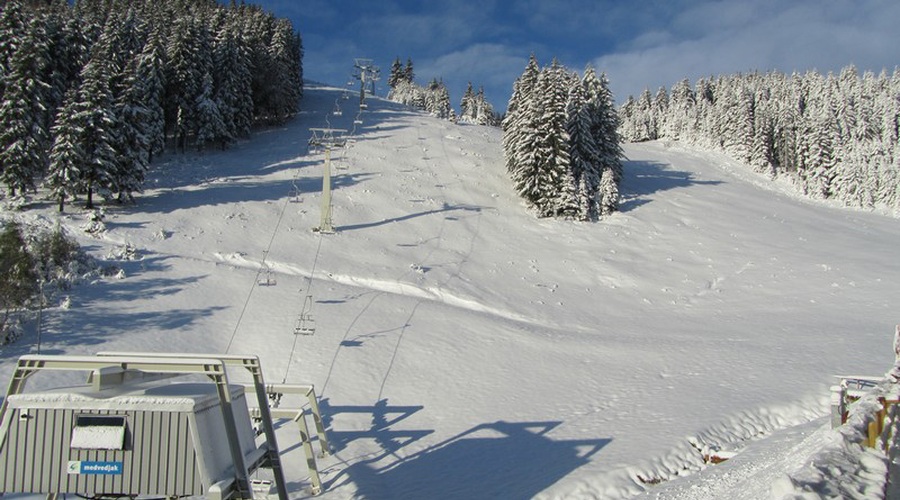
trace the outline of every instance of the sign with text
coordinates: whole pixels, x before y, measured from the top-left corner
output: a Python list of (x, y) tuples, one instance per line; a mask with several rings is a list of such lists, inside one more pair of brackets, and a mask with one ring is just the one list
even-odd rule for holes
[(121, 475), (123, 472), (123, 462), (111, 461), (68, 461), (67, 474), (98, 475)]

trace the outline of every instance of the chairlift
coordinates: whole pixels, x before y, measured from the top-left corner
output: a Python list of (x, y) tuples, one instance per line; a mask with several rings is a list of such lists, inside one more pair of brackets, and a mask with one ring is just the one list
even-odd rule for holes
[(368, 107), (367, 103), (361, 103), (360, 106), (360, 110), (367, 110), (368, 108)]
[(313, 335), (315, 332), (315, 322), (311, 314), (312, 302), (312, 295), (307, 295), (305, 298), (303, 307), (294, 330), (295, 335)]
[(293, 203), (297, 203), (301, 202), (301, 190), (293, 180), (291, 188), (289, 195), (289, 202)]
[(336, 104), (332, 114), (335, 116), (342, 116), (342, 111), (340, 107)]
[(363, 121), (359, 118), (357, 118), (352, 122), (356, 125), (362, 125), (363, 123)]
[(258, 276), (257, 282), (259, 286), (275, 286), (277, 283), (274, 272), (271, 268), (267, 263), (263, 263), (262, 267)]
[(319, 148), (320, 144), (319, 143), (316, 139), (315, 135), (309, 139), (308, 144), (308, 150), (309, 154), (314, 155), (319, 153)]
[(297, 335), (311, 336), (315, 334), (315, 324), (313, 319), (310, 314), (305, 314), (298, 317), (297, 324), (294, 330), (294, 334)]

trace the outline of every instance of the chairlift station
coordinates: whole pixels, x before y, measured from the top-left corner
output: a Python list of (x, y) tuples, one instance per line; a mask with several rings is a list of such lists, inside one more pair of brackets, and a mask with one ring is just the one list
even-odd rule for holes
[[(90, 498), (151, 495), (171, 498), (204, 495), (211, 499), (266, 498), (273, 481), (250, 480), (251, 474), (261, 468), (271, 469), (279, 500), (287, 500), (287, 489), (272, 420), (273, 411), (298, 423), (313, 495), (322, 490), (303, 409), (270, 410), (269, 400), (280, 400), (284, 393), (305, 394), (309, 399), (323, 455), (327, 454), (327, 443), (312, 386), (265, 386), (258, 358), (249, 356), (101, 353), (95, 356), (51, 356), (33, 355), (20, 358), (0, 411), (0, 493), (44, 493), (50, 500), (61, 494), (74, 494)], [(25, 381), (41, 371), (88, 371), (88, 385), (25, 394)], [(245, 367), (252, 375), (254, 383), (248, 386), (228, 383), (226, 365)], [(166, 378), (181, 375), (201, 375), (198, 382), (174, 382)], [(256, 406), (248, 405), (245, 387), (255, 394)], [(263, 442), (258, 444), (253, 421), (258, 421)]]

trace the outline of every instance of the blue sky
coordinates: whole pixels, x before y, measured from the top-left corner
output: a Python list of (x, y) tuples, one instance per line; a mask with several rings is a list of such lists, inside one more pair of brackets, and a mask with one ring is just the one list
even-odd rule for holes
[(607, 74), (617, 102), (622, 102), (627, 95), (672, 84), (686, 77), (693, 81), (702, 76), (758, 70), (801, 71), (812, 69), (825, 73), (854, 63), (860, 70), (891, 71), (900, 63), (900, 45), (896, 30), (900, 17), (900, 2), (893, 0), (665, 0), (634, 1), (616, 0), (445, 0), (433, 1), (371, 0), (247, 0), (291, 21), (303, 37), (305, 78), (343, 86), (350, 78), (354, 57), (371, 58), (382, 70), (379, 95), (387, 93), (386, 78), (394, 58), (413, 59), (417, 82), (424, 84), (433, 77), (444, 78), (456, 107), (468, 82), (484, 87), (489, 100), (497, 110), (504, 110), (514, 82), (533, 51), (543, 66), (555, 58), (579, 73), (588, 63)]

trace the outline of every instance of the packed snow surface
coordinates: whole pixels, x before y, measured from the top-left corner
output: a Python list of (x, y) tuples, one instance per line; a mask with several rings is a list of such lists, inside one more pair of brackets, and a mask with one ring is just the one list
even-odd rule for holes
[[(723, 156), (659, 142), (627, 146), (621, 212), (596, 223), (534, 218), (511, 189), (501, 153), (499, 129), (451, 124), (375, 98), (355, 125), (358, 101), (341, 99), (342, 90), (308, 86), (299, 117), (282, 128), (263, 131), (228, 151), (171, 155), (158, 163), (137, 206), (108, 207), (101, 226), (86, 234), (87, 213), (72, 207), (60, 218), (50, 203), (14, 215), (52, 228), (58, 218), (96, 256), (122, 268), (118, 275), (75, 288), (44, 316), (42, 353), (89, 354), (105, 350), (248, 354), (260, 356), (268, 382), (313, 383), (320, 395), (334, 454), (319, 461), (326, 489), (321, 498), (621, 498), (676, 484), (655, 484), (701, 468), (703, 454), (740, 452), (747, 442), (775, 433), (794, 436), (758, 454), (782, 453), (752, 462), (773, 472), (747, 480), (768, 494), (795, 449), (825, 426), (829, 388), (835, 374), (883, 374), (893, 362), (891, 343), (900, 283), (900, 225), (896, 218), (800, 200), (788, 186), (769, 184)], [(307, 151), (308, 128), (331, 126), (353, 131), (348, 147), (332, 152), (334, 234), (318, 234), (324, 153)], [(282, 425), (278, 432), (292, 498), (307, 496), (309, 483), (294, 425)], [(26, 337), (3, 351), (0, 376), (7, 381), (19, 355), (36, 352), (35, 337)], [(44, 374), (29, 382), (29, 389), (72, 384), (71, 375)], [(301, 313), (315, 329), (314, 335), (294, 335)], [(747, 482), (718, 482), (747, 491)], [(738, 498), (716, 490), (709, 498)], [(333, 116), (335, 101), (345, 112)]]

